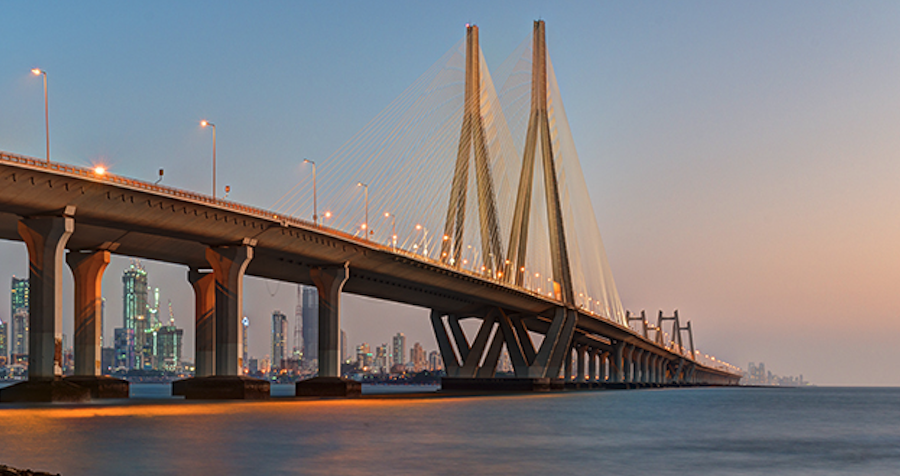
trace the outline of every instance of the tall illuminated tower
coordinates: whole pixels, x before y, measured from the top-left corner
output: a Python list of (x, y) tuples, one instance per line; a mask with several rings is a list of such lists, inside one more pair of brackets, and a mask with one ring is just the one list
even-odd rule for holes
[(124, 329), (132, 331), (134, 342), (134, 349), (130, 351), (135, 354), (134, 365), (139, 368), (144, 368), (144, 348), (148, 346), (146, 332), (149, 327), (147, 318), (148, 306), (148, 298), (147, 273), (139, 263), (132, 262), (129, 268), (125, 270), (122, 280), (123, 284), (123, 319)]
[(272, 331), (272, 370), (284, 368), (286, 340), (287, 334), (287, 319), (286, 315), (276, 310), (272, 315), (273, 330)]

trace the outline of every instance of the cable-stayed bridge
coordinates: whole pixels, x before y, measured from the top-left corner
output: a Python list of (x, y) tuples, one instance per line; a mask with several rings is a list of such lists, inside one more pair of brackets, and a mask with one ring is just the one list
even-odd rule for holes
[[(690, 324), (660, 313), (655, 324), (624, 311), (614, 284), (545, 43), (544, 22), (537, 21), (533, 36), (500, 67), (502, 86), (497, 90), (480, 52), (477, 26), (467, 26), (467, 36), (356, 136), (330, 158), (312, 164), (311, 182), (301, 182), (267, 210), (92, 170), (0, 152), (0, 238), (25, 241), (29, 252), (31, 324), (29, 382), (2, 391), (1, 400), (81, 398), (89, 391), (96, 397), (122, 395), (123, 383), (99, 376), (99, 318), (101, 276), (112, 253), (184, 264), (196, 297), (196, 376), (173, 387), (189, 398), (260, 398), (268, 395), (268, 383), (241, 376), (239, 324), (244, 274), (317, 286), (319, 293), (319, 378), (298, 384), (298, 394), (354, 394), (360, 387), (340, 378), (340, 292), (346, 292), (427, 307), (448, 375), (445, 388), (547, 388), (557, 379), (606, 385), (735, 384), (740, 377), (733, 368), (699, 359)], [(59, 380), (62, 319), (61, 282), (64, 259), (75, 275), (75, 377)], [(514, 365), (515, 379), (494, 379), (498, 360), (505, 349)], [(459, 321), (469, 318), (481, 322), (475, 336), (467, 335)]]

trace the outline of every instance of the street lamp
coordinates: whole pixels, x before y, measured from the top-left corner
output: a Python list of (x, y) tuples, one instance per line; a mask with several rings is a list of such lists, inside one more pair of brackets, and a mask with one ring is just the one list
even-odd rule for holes
[(213, 135), (212, 133), (213, 141), (213, 150), (212, 175), (212, 195), (215, 200), (216, 196), (216, 125), (206, 120), (202, 120), (200, 123), (202, 127), (212, 127)]
[(49, 164), (50, 160), (49, 123), (48, 100), (47, 71), (37, 68), (35, 68), (30, 71), (35, 75), (42, 75), (43, 77), (44, 94), (45, 104), (45, 129), (46, 151), (46, 159)]
[(317, 227), (318, 224), (317, 219), (318, 219), (317, 210), (317, 176), (316, 165), (314, 161), (305, 158), (303, 163), (307, 163), (312, 165), (313, 170), (314, 192), (314, 211), (313, 215), (314, 223)]
[(363, 187), (365, 192), (365, 221), (363, 225), (363, 229), (365, 234), (365, 237), (368, 241), (370, 230), (369, 232), (368, 207), (369, 198), (368, 191), (368, 185), (358, 181), (357, 186)]
[(427, 244), (428, 246), (427, 237), (427, 229), (422, 226), (421, 224), (417, 224), (415, 228), (416, 230), (420, 230), (423, 231), (423, 242), (424, 256), (428, 258), (428, 251)]
[(388, 212), (385, 212), (384, 215), (387, 219), (388, 217), (391, 219), (392, 239), (392, 250), (396, 250), (396, 244), (397, 238), (395, 226), (395, 215), (392, 214)]

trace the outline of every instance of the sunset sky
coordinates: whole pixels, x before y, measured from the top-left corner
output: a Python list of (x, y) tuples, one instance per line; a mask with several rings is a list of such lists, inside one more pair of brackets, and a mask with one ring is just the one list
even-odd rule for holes
[[(153, 181), (163, 167), (166, 185), (209, 193), (210, 134), (197, 123), (206, 118), (218, 125), (218, 182), (232, 185), (231, 200), (268, 208), (303, 176), (302, 158), (329, 157), (465, 35), (465, 23), (477, 23), (487, 65), (497, 66), (530, 35), (533, 19), (546, 20), (547, 43), (618, 290), (626, 309), (655, 316), (660, 309), (692, 321), (698, 349), (742, 367), (762, 360), (774, 374), (799, 375), (819, 385), (900, 385), (900, 344), (900, 31), (900, 2), (840, 2), (411, 2), (124, 3), (120, 2), (3, 2), (0, 12), (0, 151), (44, 157), (43, 88), (32, 67), (48, 70), (52, 159), (77, 165), (108, 164), (113, 173)], [(351, 343), (382, 344), (400, 330), (429, 349), (436, 349), (425, 310), (345, 296), (343, 320)], [(251, 355), (268, 354), (272, 309), (293, 316), (296, 290), (293, 285), (247, 279), (244, 312), (252, 318)], [(179, 327), (192, 327), (192, 294), (182, 267), (145, 262), (152, 282), (173, 305)], [(129, 260), (120, 257), (107, 270), (103, 284), (108, 298), (106, 337), (121, 324), (121, 275)], [(0, 290), (27, 271), (24, 244), (4, 241), (0, 245)], [(0, 320), (9, 320), (8, 292), (0, 293)], [(71, 336), (71, 283), (68, 277), (66, 330)]]

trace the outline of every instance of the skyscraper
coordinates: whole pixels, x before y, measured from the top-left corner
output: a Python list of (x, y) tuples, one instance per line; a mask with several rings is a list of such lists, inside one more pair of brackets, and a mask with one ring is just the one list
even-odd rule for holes
[(143, 368), (151, 366), (150, 358), (152, 354), (151, 349), (152, 343), (148, 337), (148, 330), (152, 331), (147, 315), (148, 311), (147, 298), (148, 300), (147, 273), (138, 262), (132, 262), (129, 268), (125, 270), (122, 280), (123, 284), (123, 327), (132, 331), (134, 340), (134, 367)]
[(29, 307), (29, 282), (27, 278), (23, 279), (20, 279), (13, 276), (12, 281), (11, 309), (10, 316), (15, 315), (19, 310), (24, 308), (27, 314)]
[(16, 363), (24, 361), (27, 357), (28, 353), (29, 309), (29, 283), (28, 279), (20, 279), (13, 276), (11, 286), (11, 333), (8, 338), (7, 345), (9, 353), (9, 363)]
[(12, 341), (10, 357), (10, 363), (16, 363), (23, 362), (27, 359), (29, 351), (29, 317), (27, 308), (19, 308), (12, 318), (12, 323), (10, 340)]
[(303, 300), (302, 296), (303, 292), (303, 286), (298, 284), (297, 287), (297, 301), (295, 309), (294, 324), (292, 342), (292, 356), (294, 359), (301, 360), (303, 356), (303, 339), (302, 332), (303, 326), (302, 322), (303, 310)]
[(8, 327), (6, 323), (0, 320), (0, 365), (5, 365), (8, 361)]
[(318, 358), (318, 293), (315, 287), (304, 286), (302, 297), (302, 322), (303, 352), (304, 360), (309, 363)]
[(249, 369), (249, 357), (248, 353), (249, 333), (249, 318), (246, 316), (244, 316), (241, 322), (241, 326), (242, 358), (241, 367), (245, 370), (245, 374)]
[(182, 357), (183, 335), (183, 330), (176, 327), (172, 321), (170, 324), (159, 328), (154, 334), (156, 354), (157, 366), (160, 370), (175, 371), (180, 367)]
[(426, 353), (420, 343), (416, 342), (410, 350), (410, 361), (413, 365), (414, 371), (419, 372), (427, 368), (427, 358)]
[(287, 333), (287, 316), (277, 310), (272, 313), (273, 330), (272, 331), (272, 366), (273, 370), (280, 369), (285, 367), (285, 349)]
[(392, 361), (392, 366), (397, 365), (401, 365), (405, 364), (404, 357), (406, 349), (406, 342), (405, 335), (399, 332), (393, 337), (392, 344), (392, 355), (391, 353)]
[(114, 367), (117, 368), (131, 369), (135, 368), (135, 347), (134, 330), (125, 328), (115, 328), (114, 341), (115, 356)]

